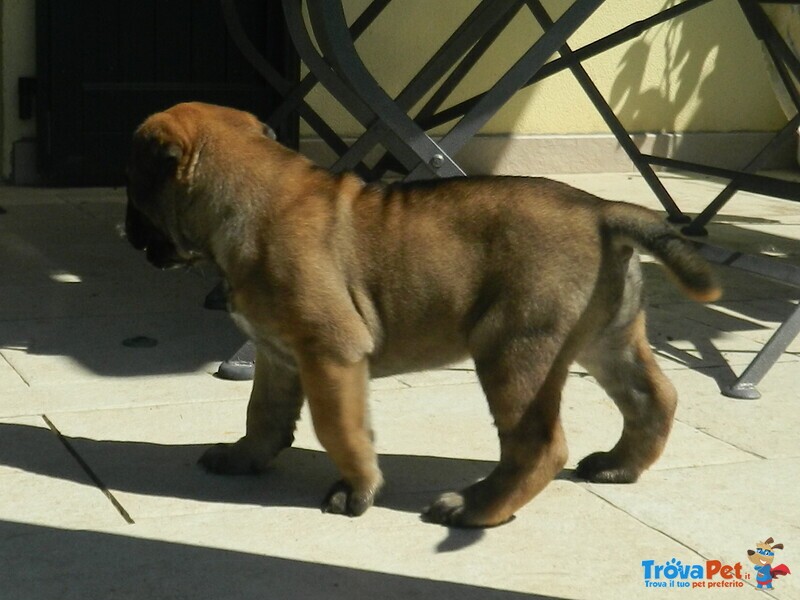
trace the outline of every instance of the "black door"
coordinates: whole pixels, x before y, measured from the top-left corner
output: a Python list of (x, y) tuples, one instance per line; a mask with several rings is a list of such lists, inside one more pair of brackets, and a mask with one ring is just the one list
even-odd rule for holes
[[(280, 99), (236, 49), (227, 32), (219, 0), (37, 0), (37, 135), (39, 142), (39, 167), (48, 183), (56, 185), (118, 185), (124, 182), (124, 168), (132, 131), (147, 115), (182, 101), (196, 100), (242, 108), (265, 119)], [(235, 4), (251, 41), (286, 79), (296, 80), (299, 70), (277, 0), (237, 0)], [(296, 128), (289, 127), (288, 135), (296, 137)]]

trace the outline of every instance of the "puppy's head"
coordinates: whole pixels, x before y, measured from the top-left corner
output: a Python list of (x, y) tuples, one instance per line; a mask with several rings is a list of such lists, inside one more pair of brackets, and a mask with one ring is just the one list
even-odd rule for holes
[(221, 217), (229, 200), (223, 191), (225, 178), (246, 179), (248, 175), (236, 161), (248, 139), (262, 145), (266, 138), (276, 139), (274, 132), (251, 114), (233, 109), (199, 103), (184, 103), (148, 117), (134, 133), (128, 169), (127, 206), (125, 229), (127, 238), (136, 249), (146, 250), (147, 259), (157, 267), (166, 268), (187, 264), (209, 258), (208, 246), (215, 227), (223, 226)]
[(138, 250), (145, 250), (148, 261), (160, 268), (169, 268), (190, 262), (190, 253), (180, 251), (176, 238), (175, 205), (179, 191), (176, 187), (177, 172), (184, 155), (186, 145), (178, 123), (165, 113), (158, 113), (145, 121), (134, 133), (127, 173), (127, 203), (125, 227), (125, 234), (132, 246)]
[(127, 202), (125, 226), (126, 238), (136, 250), (145, 250), (148, 261), (160, 268), (167, 268), (179, 265), (183, 262), (176, 246), (170, 239), (160, 212), (163, 208), (160, 204), (161, 197), (170, 181), (175, 175), (181, 151), (178, 145), (160, 141), (157, 137), (141, 133), (141, 127), (134, 136), (130, 161), (128, 167)]

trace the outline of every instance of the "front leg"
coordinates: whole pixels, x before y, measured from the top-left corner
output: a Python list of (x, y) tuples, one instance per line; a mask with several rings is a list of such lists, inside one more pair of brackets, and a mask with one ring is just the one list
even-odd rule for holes
[(233, 444), (219, 444), (208, 449), (199, 460), (200, 464), (209, 471), (218, 474), (244, 474), (257, 473), (266, 470), (273, 458), (283, 449), (290, 446), (294, 439), (294, 432), (303, 402), (303, 395), (299, 376), (295, 362), (291, 355), (276, 348), (259, 347), (256, 358), (254, 381), (247, 410), (246, 435)]
[(315, 431), (319, 440), (340, 472), (342, 479), (331, 488), (323, 503), (323, 511), (354, 516), (360, 515), (371, 506), (383, 483), (383, 478), (378, 466), (368, 422), (367, 404), (368, 364), (366, 357), (355, 363), (348, 364), (338, 360), (318, 357), (310, 354), (301, 354), (298, 358), (303, 389), (307, 397)]

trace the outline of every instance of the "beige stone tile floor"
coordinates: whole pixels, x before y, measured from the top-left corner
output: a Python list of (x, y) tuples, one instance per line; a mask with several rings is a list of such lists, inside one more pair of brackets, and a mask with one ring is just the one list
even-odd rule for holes
[[(379, 504), (358, 520), (322, 514), (317, 505), (335, 474), (303, 413), (295, 446), (280, 456), (271, 472), (259, 477), (223, 478), (204, 474), (194, 462), (208, 444), (237, 439), (242, 432), (249, 382), (227, 382), (213, 377), (217, 365), (243, 341), (225, 314), (201, 309), (202, 299), (216, 281), (210, 271), (158, 272), (121, 239), (116, 228), (123, 218), (124, 192), (110, 189), (0, 189), (0, 315), (0, 599), (182, 598), (475, 598), (747, 598), (800, 598), (800, 443), (800, 340), (796, 340), (759, 386), (763, 398), (753, 402), (722, 397), (719, 389), (740, 373), (800, 299), (797, 289), (725, 267), (716, 267), (726, 291), (722, 301), (703, 307), (683, 299), (655, 263), (645, 262), (651, 340), (660, 362), (680, 392), (680, 405), (671, 439), (661, 460), (634, 485), (592, 485), (575, 480), (571, 470), (584, 454), (614, 445), (621, 428), (621, 416), (592, 379), (577, 366), (570, 375), (562, 408), (571, 452), (566, 471), (507, 525), (491, 530), (451, 530), (421, 522), (417, 514), (438, 493), (466, 485), (488, 473), (497, 455), (495, 432), (471, 363), (373, 381), (371, 399), (377, 443), (388, 484)], [(800, 205), (739, 193), (711, 225), (709, 242), (800, 265)], [(753, 575), (734, 588), (646, 589), (643, 561), (742, 564), (745, 575), (752, 573), (745, 551), (770, 535), (786, 545), (777, 557), (796, 573), (777, 581), (772, 591), (755, 591)], [(559, 177), (600, 196), (661, 208), (642, 180), (631, 174), (603, 174)], [(720, 187), (719, 182), (664, 174), (664, 181), (684, 211), (697, 213)], [(155, 347), (127, 347), (122, 341), (139, 335), (153, 338)]]

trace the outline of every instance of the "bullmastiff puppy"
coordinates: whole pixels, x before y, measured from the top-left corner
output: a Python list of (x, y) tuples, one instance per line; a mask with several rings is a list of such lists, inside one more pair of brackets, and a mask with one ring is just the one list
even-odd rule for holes
[(548, 484), (566, 463), (567, 448), (559, 416), (562, 389), (571, 364), (577, 360), (605, 388), (625, 418), (620, 440), (610, 451), (591, 454), (580, 462), (576, 474), (593, 482), (634, 482), (662, 453), (675, 410), (677, 393), (656, 364), (646, 337), (637, 247), (660, 259), (691, 299), (711, 302), (720, 295), (709, 268), (692, 247), (654, 212), (631, 204), (605, 201), (562, 183), (540, 178), (486, 177), (389, 184), (367, 183), (350, 173), (334, 175), (271, 139), (270, 130), (251, 114), (209, 104), (183, 103), (149, 117), (134, 133), (130, 163), (126, 228), (129, 241), (159, 268), (210, 260), (227, 281), (230, 313), (257, 347), (255, 378), (247, 410), (246, 433), (239, 441), (210, 448), (199, 461), (210, 472), (232, 474), (263, 471), (280, 451), (290, 445), (304, 398), (308, 400), (314, 431), (342, 477), (325, 496), (324, 511), (359, 516), (372, 505), (383, 484), (368, 417), (368, 379), (441, 366), (472, 357), (498, 432), (501, 458), (486, 479), (435, 499), (423, 514), (427, 521), (456, 526), (482, 527), (503, 524)]

